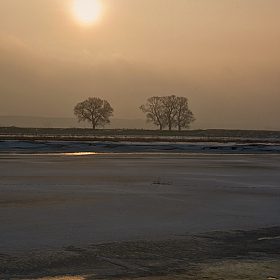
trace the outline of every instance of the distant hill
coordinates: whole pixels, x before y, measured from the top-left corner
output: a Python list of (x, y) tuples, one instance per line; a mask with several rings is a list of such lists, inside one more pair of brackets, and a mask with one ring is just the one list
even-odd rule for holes
[[(25, 127), (30, 127), (53, 128), (89, 128), (91, 127), (90, 123), (86, 122), (78, 122), (77, 118), (54, 118), (44, 117), (22, 116), (0, 116), (0, 126), (4, 127), (8, 126)], [(151, 124), (147, 124), (145, 120), (139, 119), (134, 120), (120, 119), (111, 119), (111, 124), (105, 127), (114, 129), (118, 128), (123, 129), (121, 128), (134, 129), (154, 129), (157, 127)]]
[[(90, 123), (86, 122), (80, 122), (79, 124), (77, 118), (57, 118), (45, 117), (23, 116), (0, 116), (0, 127), (14, 126), (19, 127), (30, 127), (53, 128), (89, 128), (91, 127)], [(227, 129), (260, 130), (280, 130), (279, 125), (275, 124), (270, 124), (256, 123), (252, 124), (244, 123), (203, 123), (195, 122), (191, 127), (191, 129)], [(157, 129), (158, 127), (150, 123), (147, 124), (144, 119), (132, 119), (134, 120), (113, 118), (110, 125), (105, 126), (105, 128), (118, 129)]]

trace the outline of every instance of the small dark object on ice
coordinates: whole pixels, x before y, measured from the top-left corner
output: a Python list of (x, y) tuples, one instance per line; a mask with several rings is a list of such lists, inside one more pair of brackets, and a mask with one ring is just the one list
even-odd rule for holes
[(160, 177), (159, 176), (158, 180), (153, 182), (152, 184), (157, 184), (164, 185), (168, 185), (172, 184), (169, 182), (162, 182)]

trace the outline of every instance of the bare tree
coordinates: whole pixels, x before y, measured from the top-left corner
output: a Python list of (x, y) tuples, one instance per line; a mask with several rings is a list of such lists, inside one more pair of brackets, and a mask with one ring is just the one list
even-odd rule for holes
[(170, 131), (172, 128), (177, 126), (179, 131), (183, 128), (189, 128), (190, 124), (196, 120), (192, 112), (188, 107), (188, 99), (185, 97), (178, 97), (174, 95), (158, 97), (152, 97), (148, 99), (146, 104), (139, 107), (145, 114), (146, 112), (147, 122), (152, 122), (160, 127), (161, 131), (166, 125)]
[(195, 121), (195, 118), (191, 110), (189, 110), (188, 105), (188, 99), (185, 97), (177, 97), (177, 113), (175, 118), (175, 122), (178, 127), (179, 132), (182, 128), (189, 128), (190, 124), (191, 123)]
[(113, 116), (113, 109), (108, 102), (108, 101), (95, 97), (91, 97), (86, 100), (77, 104), (74, 108), (74, 114), (78, 117), (78, 121), (88, 121), (92, 123), (93, 130), (94, 128), (95, 130), (97, 126), (103, 126), (110, 123), (109, 117)]
[(166, 115), (164, 106), (162, 102), (162, 98), (160, 97), (152, 97), (148, 99), (147, 98), (147, 103), (145, 105), (141, 105), (140, 108), (145, 114), (146, 112), (147, 122), (152, 122), (156, 125), (159, 126), (160, 131), (161, 130), (165, 127), (166, 123)]
[(175, 118), (177, 114), (177, 97), (174, 95), (170, 95), (172, 96), (166, 96), (162, 97), (162, 102), (164, 106), (164, 109), (168, 126), (169, 130), (172, 130), (172, 126), (175, 125)]

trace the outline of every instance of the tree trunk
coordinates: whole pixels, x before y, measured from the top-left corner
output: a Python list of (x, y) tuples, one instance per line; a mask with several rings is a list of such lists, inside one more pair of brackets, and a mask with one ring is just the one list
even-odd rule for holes
[(96, 126), (94, 122), (92, 122), (93, 131), (94, 130), (96, 129)]
[(160, 130), (164, 129), (163, 128), (162, 126), (164, 125), (160, 124)]

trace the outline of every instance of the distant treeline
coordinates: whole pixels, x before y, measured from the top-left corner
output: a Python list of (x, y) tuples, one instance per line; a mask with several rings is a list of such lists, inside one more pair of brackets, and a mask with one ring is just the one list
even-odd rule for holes
[[(82, 137), (85, 137), (85, 140), (95, 140), (90, 137), (106, 137), (108, 141), (116, 141), (118, 137), (122, 140), (130, 138), (135, 140), (140, 139), (161, 139), (170, 137), (174, 137), (168, 140), (176, 141), (180, 139), (188, 140), (192, 141), (196, 140), (205, 141), (216, 141), (220, 140), (229, 141), (235, 141), (239, 139), (250, 139), (256, 142), (268, 141), (270, 142), (279, 143), (280, 139), (280, 131), (254, 130), (232, 130), (218, 129), (196, 130), (184, 130), (180, 131), (156, 130), (128, 129), (98, 129), (94, 130), (87, 128), (33, 128), (11, 127), (0, 127), (0, 140), (16, 139), (23, 138), (34, 140), (42, 138), (43, 139), (47, 137), (55, 137), (57, 140), (60, 137), (73, 137), (77, 140), (82, 140)], [(121, 139), (122, 135), (124, 139)]]

